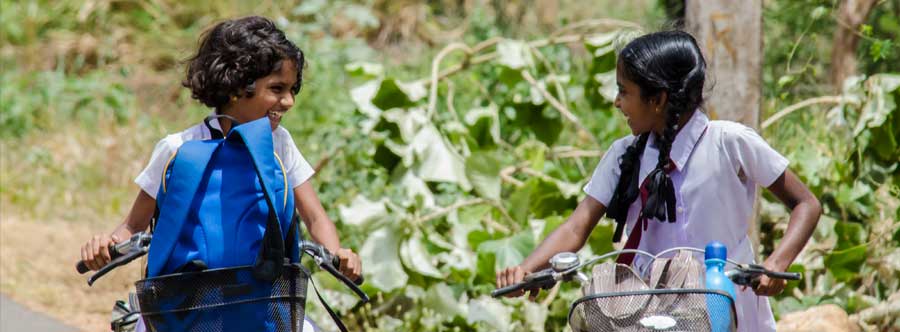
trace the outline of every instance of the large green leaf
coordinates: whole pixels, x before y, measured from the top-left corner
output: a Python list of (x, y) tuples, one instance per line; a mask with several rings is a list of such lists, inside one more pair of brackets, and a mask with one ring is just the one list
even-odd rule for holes
[(469, 305), (467, 319), (468, 323), (473, 324), (477, 323), (486, 325), (490, 331), (506, 332), (512, 330), (511, 322), (512, 308), (506, 306), (501, 302), (486, 295), (470, 300)]
[(381, 82), (377, 92), (371, 100), (372, 104), (383, 110), (394, 108), (405, 108), (415, 106), (417, 101), (426, 95), (427, 92), (423, 84), (411, 84), (400, 82), (391, 78), (385, 78)]
[(843, 221), (835, 223), (834, 230), (838, 237), (838, 240), (836, 250), (844, 250), (861, 244), (866, 241), (867, 235), (863, 225), (853, 222)]
[(502, 166), (502, 162), (500, 152), (496, 150), (475, 151), (466, 159), (465, 169), (467, 177), (472, 184), (476, 192), (483, 197), (499, 200), (501, 192), (501, 182), (500, 173)]
[(479, 255), (486, 254), (493, 255), (495, 259), (495, 263), (494, 267), (495, 271), (508, 267), (520, 264), (529, 253), (534, 249), (535, 245), (533, 234), (529, 231), (524, 231), (514, 235), (503, 239), (486, 241), (482, 242), (478, 247)]
[(339, 205), (338, 208), (341, 219), (344, 223), (358, 227), (364, 227), (371, 222), (383, 217), (387, 216), (387, 212), (384, 200), (374, 201), (369, 200), (363, 195), (357, 195), (349, 205)]
[[(534, 137), (546, 144), (551, 146), (558, 140), (559, 136), (563, 129), (562, 117), (553, 109), (546, 106), (546, 104), (536, 105), (528, 101), (508, 104), (508, 110), (513, 113), (512, 123), (519, 128), (534, 135)], [(504, 114), (509, 118), (509, 115)]]
[(566, 214), (577, 206), (574, 197), (567, 197), (556, 184), (539, 179), (536, 181), (532, 180), (534, 185), (531, 195), (531, 202), (530, 210), (536, 218), (542, 218), (554, 215)]
[(464, 160), (448, 143), (434, 125), (426, 125), (419, 131), (413, 139), (411, 146), (419, 161), (416, 167), (416, 174), (422, 179), (426, 181), (443, 182), (448, 182), (457, 184), (464, 190), (471, 190), (471, 184), (466, 176)]
[(382, 76), (384, 73), (384, 69), (383, 65), (379, 63), (365, 62), (353, 62), (345, 65), (345, 71), (349, 74), (353, 76), (366, 77), (374, 78)]
[(440, 282), (431, 286), (426, 293), (422, 303), (423, 305), (448, 318), (459, 317), (465, 316), (468, 310), (468, 306), (466, 302), (454, 295), (453, 291), (445, 282)]
[(435, 206), (435, 202), (434, 195), (425, 182), (411, 171), (406, 171), (401, 174), (403, 174), (395, 183), (402, 188), (405, 194), (405, 202), (400, 203), (421, 202), (421, 207), (430, 208)]
[(855, 128), (854, 133), (856, 136), (867, 127), (872, 128), (880, 126), (884, 123), (890, 113), (897, 109), (897, 104), (894, 98), (894, 92), (900, 88), (900, 75), (892, 74), (882, 74), (878, 75), (874, 75), (865, 82), (865, 85), (869, 94), (867, 103), (863, 106), (860, 121), (860, 125)]
[(613, 250), (612, 236), (616, 226), (615, 222), (610, 219), (604, 219), (597, 223), (597, 224), (590, 234), (588, 241), (594, 254), (602, 254)]
[(388, 292), (405, 286), (409, 277), (404, 270), (398, 253), (400, 244), (400, 235), (397, 230), (390, 226), (386, 226), (378, 229), (369, 234), (360, 250), (360, 257), (363, 262), (372, 262), (363, 269), (367, 282), (382, 291)]
[(423, 236), (417, 231), (409, 238), (402, 243), (400, 250), (402, 261), (407, 268), (422, 275), (437, 278), (443, 278), (444, 276), (436, 266), (436, 260), (428, 251), (423, 243)]
[(557, 185), (539, 178), (531, 178), (522, 187), (518, 188), (512, 193), (508, 202), (510, 212), (513, 218), (520, 221), (527, 221), (529, 213), (536, 218), (544, 218), (555, 215), (563, 215), (574, 208), (577, 204), (574, 198), (562, 192)]
[(391, 109), (384, 112), (381, 114), (383, 120), (395, 126), (400, 139), (403, 143), (408, 144), (412, 142), (419, 131), (425, 126), (431, 124), (424, 110), (419, 108), (413, 108), (408, 110), (404, 109)]
[(861, 181), (855, 181), (851, 186), (845, 183), (840, 184), (835, 197), (836, 202), (840, 208), (857, 216), (868, 216), (872, 214), (872, 208), (873, 190), (869, 185)]
[(524, 317), (528, 330), (534, 332), (544, 332), (546, 329), (545, 324), (550, 312), (547, 307), (539, 303), (528, 301), (523, 302), (524, 309)]
[(825, 266), (838, 281), (849, 281), (859, 277), (860, 267), (864, 264), (867, 257), (867, 245), (863, 244), (842, 250), (835, 250), (825, 256)]
[(533, 66), (534, 64), (530, 48), (526, 43), (522, 41), (505, 39), (497, 44), (498, 63), (501, 65), (513, 70), (519, 70), (528, 68)]
[[(381, 112), (379, 108), (372, 103), (372, 99), (376, 96), (379, 87), (381, 83), (380, 80), (372, 80), (354, 88), (350, 92), (351, 99), (355, 103), (358, 110), (362, 113), (366, 115), (371, 119), (377, 120)], [(374, 124), (368, 126), (370, 129)], [(364, 125), (363, 128), (368, 127)]]
[(465, 115), (464, 120), (469, 129), (469, 136), (476, 141), (479, 147), (485, 147), (494, 146), (500, 142), (500, 128), (498, 111), (495, 106), (488, 106), (490, 107), (475, 108), (468, 111)]

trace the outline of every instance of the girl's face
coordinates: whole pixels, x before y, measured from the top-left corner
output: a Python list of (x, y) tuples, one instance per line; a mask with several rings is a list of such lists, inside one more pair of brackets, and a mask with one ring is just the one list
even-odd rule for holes
[(631, 80), (627, 79), (623, 71), (621, 63), (618, 63), (616, 71), (616, 76), (618, 88), (618, 92), (614, 104), (625, 116), (629, 127), (634, 135), (642, 134), (650, 131), (661, 132), (665, 127), (665, 121), (663, 115), (663, 95), (646, 100), (641, 97), (641, 90), (639, 86)]
[(290, 88), (296, 83), (297, 71), (292, 60), (284, 60), (281, 64), (280, 68), (267, 76), (260, 78), (255, 81), (253, 97), (238, 96), (236, 100), (232, 99), (225, 107), (223, 113), (232, 116), (241, 123), (245, 123), (259, 119), (265, 116), (269, 118), (273, 131), (280, 124), (282, 116), (294, 105), (294, 96)]

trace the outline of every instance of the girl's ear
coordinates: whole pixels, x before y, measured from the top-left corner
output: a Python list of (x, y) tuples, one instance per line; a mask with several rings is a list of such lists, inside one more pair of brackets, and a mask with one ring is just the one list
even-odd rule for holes
[(652, 105), (656, 110), (656, 108), (661, 109), (665, 109), (665, 105), (667, 104), (668, 96), (668, 95), (667, 91), (663, 90), (655, 97), (653, 101), (655, 103)]

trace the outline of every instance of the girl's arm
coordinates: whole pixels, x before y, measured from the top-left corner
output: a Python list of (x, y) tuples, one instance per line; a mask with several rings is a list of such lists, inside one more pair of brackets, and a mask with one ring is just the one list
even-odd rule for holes
[[(822, 211), (822, 207), (819, 201), (791, 170), (786, 170), (768, 189), (791, 210), (790, 220), (784, 236), (773, 252), (766, 260), (764, 265), (768, 269), (776, 271), (785, 271), (791, 264), (806, 244), (816, 226)], [(782, 291), (786, 283), (783, 279), (773, 279), (763, 276), (760, 281), (760, 285), (755, 290), (757, 294), (768, 296), (776, 295)]]
[[(521, 282), (526, 274), (548, 267), (550, 258), (557, 253), (566, 251), (575, 252), (581, 249), (599, 220), (605, 213), (607, 207), (588, 195), (577, 207), (570, 217), (547, 237), (520, 265), (506, 268), (497, 273), (496, 283), (498, 288)], [(508, 296), (520, 296), (524, 292), (517, 292)]]
[(329, 251), (339, 257), (341, 261), (340, 266), (341, 272), (352, 280), (357, 279), (361, 273), (361, 265), (360, 258), (352, 250), (341, 248), (336, 228), (334, 224), (327, 215), (311, 183), (313, 180), (309, 180), (294, 188), (295, 205), (313, 241), (323, 245)]
[(109, 234), (96, 234), (86, 243), (81, 247), (81, 258), (91, 270), (97, 270), (101, 268), (111, 260), (110, 254), (108, 249), (109, 245), (128, 239), (135, 233), (146, 230), (149, 224), (155, 210), (156, 202), (154, 198), (149, 195), (143, 190), (140, 189), (129, 213), (123, 221)]

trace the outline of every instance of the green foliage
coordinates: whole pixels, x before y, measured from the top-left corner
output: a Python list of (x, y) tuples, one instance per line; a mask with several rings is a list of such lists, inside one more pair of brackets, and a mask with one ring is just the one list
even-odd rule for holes
[[(447, 6), (423, 3), (425, 22), (409, 22), (380, 11), (393, 3), (319, 0), (296, 3), (25, 1), (0, 0), (0, 39), (3, 51), (0, 96), (0, 137), (4, 163), (0, 181), (4, 216), (15, 210), (38, 219), (101, 220), (121, 219), (133, 194), (129, 179), (141, 169), (156, 139), (198, 121), (207, 113), (178, 84), (183, 73), (178, 61), (188, 56), (202, 30), (221, 18), (255, 13), (272, 17), (308, 56), (303, 89), (284, 123), (309, 161), (320, 166), (315, 180), (321, 199), (339, 227), (342, 244), (359, 250), (365, 264), (366, 290), (376, 301), (358, 309), (354, 298), (326, 276), (316, 275), (333, 301), (354, 328), (384, 331), (562, 331), (569, 306), (581, 291), (566, 285), (545, 305), (519, 299), (489, 299), (497, 269), (517, 264), (567, 218), (583, 195), (580, 190), (607, 144), (629, 132), (615, 107), (615, 48), (633, 32), (581, 29), (571, 30), (587, 37), (579, 45), (531, 42), (549, 35), (526, 22), (528, 15), (512, 19), (497, 12), (514, 7), (517, 2), (499, 2), (463, 10), (469, 17), (439, 16), (454, 10)], [(859, 58), (864, 76), (848, 79), (840, 93), (842, 102), (831, 108), (791, 114), (763, 134), (792, 161), (791, 167), (823, 202), (826, 212), (809, 245), (790, 270), (804, 272), (804, 282), (794, 283), (774, 302), (778, 315), (823, 303), (837, 303), (852, 313), (872, 306), (900, 289), (900, 209), (900, 113), (897, 106), (900, 96), (897, 3), (881, 1), (862, 28)], [(804, 99), (830, 93), (826, 83), (836, 0), (766, 1), (763, 92), (767, 114)], [(435, 95), (431, 95), (430, 69), (437, 50), (404, 39), (396, 49), (382, 47), (411, 25), (419, 36), (433, 29), (463, 31), (457, 39), (472, 45), (497, 37), (496, 42), (469, 56), (455, 50), (438, 65), (443, 70), (462, 63), (463, 69), (439, 80)], [(774, 197), (763, 196), (764, 226), (763, 253), (771, 252), (780, 239), (788, 213)], [(642, 5), (614, 4), (599, 6), (563, 1), (563, 20), (591, 17), (589, 8), (616, 11), (628, 6), (641, 7), (632, 17), (656, 17)], [(611, 251), (612, 223), (603, 219), (592, 232), (583, 254)], [(599, 144), (578, 135), (574, 122), (565, 118), (544, 92), (573, 113)], [(326, 315), (312, 305), (308, 311), (317, 322), (328, 322)], [(438, 46), (450, 39), (437, 39), (426, 42)]]

